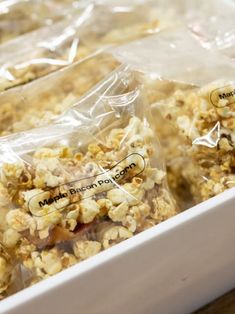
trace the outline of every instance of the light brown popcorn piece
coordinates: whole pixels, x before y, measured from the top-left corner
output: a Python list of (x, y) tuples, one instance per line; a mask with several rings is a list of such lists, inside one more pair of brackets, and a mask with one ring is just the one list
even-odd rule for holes
[(168, 192), (164, 189), (162, 189), (157, 197), (153, 199), (154, 210), (153, 211), (152, 215), (151, 215), (154, 220), (158, 223), (167, 219), (175, 215), (176, 215), (176, 207), (173, 199), (169, 196)]
[(55, 248), (48, 250), (43, 250), (42, 252), (34, 251), (31, 254), (28, 258), (24, 260), (24, 265), (25, 267), (34, 271), (36, 276), (42, 279), (55, 274), (61, 271), (62, 269), (61, 252)]
[(11, 272), (12, 270), (10, 266), (9, 265), (9, 261), (8, 261), (2, 256), (0, 256), (0, 295), (8, 289), (6, 288), (8, 288), (11, 276)]
[(97, 203), (100, 207), (100, 209), (99, 216), (101, 217), (106, 216), (112, 207), (113, 204), (112, 203), (109, 199), (99, 199), (98, 198)]
[(143, 183), (142, 186), (145, 190), (149, 190), (153, 188), (155, 184), (156, 184), (160, 185), (166, 176), (166, 172), (155, 168), (148, 168), (145, 170), (145, 174), (146, 178)]
[(101, 245), (99, 242), (95, 241), (78, 241), (74, 243), (73, 248), (74, 253), (76, 257), (80, 260), (84, 260), (90, 257), (95, 255), (101, 251)]
[(34, 219), (28, 214), (21, 211), (19, 210), (21, 209), (13, 209), (15, 210), (10, 210), (7, 214), (6, 219), (8, 226), (16, 231), (21, 232), (21, 231), (30, 230), (35, 230), (36, 226)]
[(57, 250), (53, 249), (48, 252), (47, 251), (43, 251), (41, 254), (41, 262), (42, 266), (41, 266), (46, 273), (50, 275), (56, 274), (62, 270), (61, 256), (58, 254)]
[(85, 199), (80, 202), (80, 213), (79, 220), (84, 223), (91, 223), (98, 214), (100, 209), (100, 206), (93, 200), (89, 199)]
[(74, 265), (78, 262), (77, 258), (72, 254), (70, 254), (66, 252), (65, 252), (61, 258), (61, 262), (62, 262), (63, 269), (66, 268), (67, 268)]
[(19, 240), (21, 237), (20, 233), (13, 229), (8, 229), (4, 232), (3, 236), (3, 240), (2, 240), (4, 245), (5, 245), (6, 248), (14, 248), (17, 244)]
[(79, 210), (80, 212), (79, 206), (74, 205), (77, 207), (73, 210), (69, 211), (68, 212), (65, 217), (64, 217), (62, 221), (62, 225), (64, 228), (68, 228), (71, 232), (72, 231), (76, 228), (78, 219), (79, 217)]
[(2, 208), (7, 206), (8, 204), (9, 206), (10, 201), (10, 197), (8, 193), (6, 186), (5, 188), (4, 186), (1, 182), (0, 184), (0, 206), (1, 210)]
[(6, 250), (4, 246), (0, 243), (0, 299), (1, 299), (8, 295), (8, 289), (12, 283), (12, 279), (14, 274), (14, 262), (12, 258)]
[(106, 249), (116, 244), (133, 236), (133, 233), (124, 227), (120, 226), (110, 226), (103, 230), (101, 235), (99, 236), (102, 244), (103, 248)]
[(146, 230), (156, 225), (156, 221), (153, 220), (155, 219), (148, 218), (146, 219), (145, 219), (143, 223), (141, 225), (137, 230), (139, 232)]
[(36, 246), (35, 245), (31, 243), (25, 238), (21, 238), (18, 246), (16, 247), (15, 252), (16, 257), (24, 261), (30, 257), (32, 252), (34, 252), (36, 250)]
[(129, 208), (128, 202), (125, 201), (123, 202), (117, 206), (115, 206), (111, 207), (109, 211), (108, 210), (108, 215), (112, 221), (117, 222), (122, 222), (126, 216), (128, 212)]
[(135, 181), (131, 183), (127, 183), (122, 186), (121, 186), (118, 188), (108, 191), (107, 196), (114, 205), (118, 205), (126, 201), (130, 206), (133, 205), (138, 204), (139, 202), (142, 198), (144, 194), (144, 190), (143, 190), (139, 187), (140, 186), (136, 187)]
[(2, 174), (6, 179), (6, 180), (11, 178), (18, 179), (21, 175), (24, 169), (24, 167), (23, 163), (17, 163), (13, 164), (5, 163), (2, 168)]

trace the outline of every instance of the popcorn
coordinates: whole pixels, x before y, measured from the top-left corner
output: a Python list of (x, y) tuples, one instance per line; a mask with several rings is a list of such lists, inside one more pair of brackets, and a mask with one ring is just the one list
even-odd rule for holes
[[(6, 91), (0, 98), (1, 105), (0, 112), (0, 134), (5, 135), (47, 125), (69, 108), (75, 104), (77, 100), (109, 73), (120, 66), (120, 62), (106, 52), (108, 47), (151, 35), (151, 34), (159, 31), (160, 24), (152, 5), (146, 6), (133, 4), (133, 10), (121, 13), (102, 5), (88, 6), (82, 11), (51, 26), (47, 30), (43, 28), (25, 35), (19, 40), (10, 42), (3, 47), (0, 54), (3, 55), (0, 70), (0, 91)], [(113, 25), (105, 29), (101, 26), (102, 31), (96, 30), (90, 26), (99, 19), (101, 15), (106, 19), (107, 25)], [(12, 51), (13, 46), (18, 48), (16, 57), (10, 58), (4, 51)], [(55, 178), (49, 177), (48, 182), (49, 186), (55, 184)], [(113, 138), (111, 148), (118, 144), (118, 139)], [(64, 67), (64, 72), (57, 72), (53, 75), (46, 76)], [(25, 84), (43, 77), (41, 82)], [(121, 22), (123, 16), (126, 20), (128, 16), (128, 24)], [(82, 20), (82, 15), (85, 23), (77, 23), (77, 19)], [(74, 31), (72, 35), (67, 33), (67, 28)], [(62, 39), (54, 46), (56, 37)], [(44, 41), (45, 33), (47, 33), (47, 39), (46, 46)], [(139, 12), (144, 12), (140, 20)], [(29, 43), (26, 47), (22, 42)], [(36, 186), (41, 189), (41, 183)], [(30, 91), (34, 90), (33, 97)], [(163, 29), (166, 24), (162, 23)], [(20, 97), (15, 97), (16, 93)], [(40, 177), (36, 179), (40, 181)]]
[(24, 165), (21, 163), (9, 164), (5, 163), (2, 169), (2, 173), (3, 177), (7, 179), (11, 178), (18, 179), (21, 175), (24, 169)]
[(146, 174), (146, 179), (144, 183), (143, 181), (142, 187), (146, 190), (152, 189), (153, 188), (155, 184), (161, 184), (165, 177), (166, 177), (166, 173), (163, 171), (155, 168), (147, 168), (145, 172)]
[(8, 262), (4, 257), (0, 256), (0, 295), (7, 290), (11, 276), (11, 267), (9, 267), (9, 263)]
[(108, 211), (109, 212), (113, 205), (111, 201), (108, 199), (99, 199), (98, 198), (97, 203), (100, 207), (99, 216), (102, 217), (106, 215), (107, 215)]
[(16, 246), (18, 242), (21, 237), (20, 233), (13, 229), (8, 229), (4, 232), (3, 237), (3, 244), (4, 244), (6, 248), (12, 248)]
[(108, 215), (112, 221), (117, 222), (121, 222), (125, 218), (129, 208), (129, 205), (127, 201), (125, 201), (123, 202), (117, 206), (113, 206), (108, 212)]
[(86, 200), (81, 201), (80, 206), (80, 218), (79, 218), (81, 222), (85, 223), (89, 223), (93, 221), (96, 216), (99, 212), (99, 206), (95, 201), (90, 199), (86, 199)]
[(62, 269), (62, 263), (59, 255), (57, 250), (53, 249), (48, 252), (44, 251), (41, 254), (41, 266), (39, 262), (39, 264), (47, 274), (52, 275), (57, 273), (61, 271)]
[(55, 158), (47, 158), (49, 159), (45, 159), (42, 161), (37, 163), (36, 170), (36, 174), (34, 182), (37, 186), (37, 187), (41, 187), (39, 182), (43, 182), (45, 188), (45, 186), (50, 187), (55, 187), (63, 183), (63, 179), (64, 178), (60, 177), (60, 173), (59, 169), (60, 165), (59, 161)]
[(101, 237), (101, 242), (104, 249), (106, 249), (120, 242), (133, 236), (133, 235), (134, 234), (124, 227), (120, 226), (110, 226), (112, 227), (108, 227), (103, 233)]
[(152, 215), (151, 215), (154, 220), (159, 223), (160, 222), (165, 220), (175, 215), (176, 213), (175, 209), (175, 205), (173, 201), (169, 196), (168, 192), (164, 189), (163, 189), (158, 197), (157, 197), (153, 199), (154, 209)]
[(142, 203), (137, 205), (130, 208), (129, 216), (130, 214), (134, 219), (136, 222), (137, 227), (141, 227), (141, 226), (144, 222), (146, 217), (147, 218), (150, 214), (150, 211), (151, 209), (149, 205), (145, 203)]
[[(0, 207), (1, 209), (7, 206), (8, 204), (9, 206), (10, 199), (10, 195), (9, 197), (8, 192), (7, 190), (1, 182), (0, 184)], [(1, 218), (0, 220), (2, 220)]]
[[(113, 110), (120, 110), (113, 107), (112, 112), (115, 128), (109, 120), (107, 128), (102, 127), (101, 132), (97, 132), (93, 125), (84, 132), (82, 127), (68, 129), (63, 128), (61, 135), (56, 134), (59, 139), (55, 141), (52, 134), (52, 144), (50, 140), (50, 128), (55, 129), (56, 125), (48, 126), (48, 135), (47, 146), (43, 146), (45, 141), (40, 142), (40, 137), (36, 133), (35, 147), (26, 152), (20, 163), (3, 163), (0, 184), (0, 192), (4, 196), (2, 202), (2, 216), (3, 220), (1, 230), (2, 243), (13, 252), (18, 262), (30, 276), (24, 284), (27, 286), (53, 275), (110, 247), (133, 236), (139, 232), (153, 226), (157, 223), (176, 214), (175, 204), (165, 186), (165, 172), (158, 168), (153, 157), (154, 151), (153, 133), (146, 121), (132, 115), (123, 120), (113, 114)], [(30, 183), (24, 184), (23, 179), (29, 173)], [(11, 145), (11, 139), (15, 140), (15, 136), (9, 136), (6, 146)], [(124, 97), (126, 101), (134, 95), (126, 93)], [(3, 148), (2, 161), (6, 151), (4, 142), (0, 149)], [(79, 113), (71, 111), (67, 114), (73, 116)], [(31, 131), (22, 135), (30, 138)], [(78, 104), (77, 110), (83, 106)]]
[[(235, 156), (234, 152), (235, 146), (235, 98), (233, 93), (234, 87), (233, 83), (221, 81), (217, 81), (199, 89), (178, 90), (171, 98), (165, 101), (163, 112), (165, 118), (170, 120), (181, 137), (180, 143), (181, 147), (181, 151), (185, 153), (188, 163), (182, 159), (182, 164), (177, 171), (181, 171), (181, 174), (175, 174), (176, 177), (182, 176), (190, 186), (191, 193), (194, 198), (195, 202), (200, 202), (216, 195), (228, 188), (227, 182), (229, 177), (234, 175)], [(235, 186), (235, 181), (231, 179), (229, 187)]]
[(126, 227), (127, 227), (128, 230), (132, 232), (135, 232), (137, 228), (137, 223), (133, 216), (129, 215), (128, 215), (122, 220), (122, 224)]
[[(13, 45), (18, 48), (18, 53), (16, 58), (11, 58), (10, 62), (3, 62), (1, 67), (0, 90), (6, 89), (26, 83), (69, 65), (74, 62), (87, 59), (89, 56), (97, 54), (100, 49), (105, 49), (111, 45), (118, 45), (133, 40), (147, 36), (159, 30), (159, 23), (151, 6), (137, 6), (134, 4), (133, 9), (127, 13), (116, 13), (115, 9), (111, 11), (106, 5), (87, 6), (83, 11), (73, 15), (49, 27), (40, 29), (31, 34), (23, 35), (19, 46), (19, 39), (5, 44), (5, 50), (10, 51)], [(94, 22), (99, 24), (98, 20), (101, 14), (106, 21), (107, 29), (102, 29), (94, 30), (92, 26)], [(128, 21), (128, 26), (119, 22), (126, 18), (125, 14), (129, 16)], [(84, 85), (87, 81), (81, 76), (81, 84)], [(24, 42), (32, 43), (26, 47), (22, 48)], [(141, 20), (139, 17), (139, 12), (144, 12)], [(44, 39), (46, 33), (47, 35), (47, 42), (45, 46)], [(70, 85), (66, 84), (67, 90), (70, 89)], [(55, 43), (55, 37), (60, 39)], [(2, 51), (4, 57), (3, 61), (7, 58)], [(81, 23), (81, 19), (86, 22)]]
[(6, 220), (8, 225), (13, 229), (16, 231), (20, 232), (24, 231), (28, 229), (34, 229), (36, 228), (34, 219), (28, 214), (27, 214), (23, 212), (18, 209), (13, 209), (15, 210), (11, 210), (7, 213)]
[(76, 227), (79, 215), (79, 209), (77, 205), (76, 208), (76, 209), (69, 211), (66, 216), (62, 221), (62, 225), (65, 229), (68, 225), (68, 229), (71, 231), (73, 231)]
[(101, 245), (99, 242), (95, 241), (78, 241), (74, 243), (73, 248), (74, 253), (76, 257), (80, 260), (84, 260), (90, 257), (95, 255), (101, 251)]
[(122, 204), (120, 203), (125, 202), (127, 197), (125, 191), (121, 189), (118, 188), (114, 189), (113, 189), (109, 191), (108, 190), (107, 197), (112, 203), (112, 204), (117, 205)]
[(64, 269), (74, 265), (78, 262), (77, 258), (72, 254), (68, 254), (70, 253), (65, 252), (61, 258), (61, 260), (63, 268)]
[[(118, 61), (110, 55), (103, 52), (99, 53), (97, 52), (94, 56), (92, 53), (89, 57), (82, 60), (67, 67), (61, 72), (51, 73), (50, 77), (45, 76), (40, 82), (36, 81), (26, 85), (22, 88), (21, 86), (5, 91), (0, 96), (1, 105), (0, 112), (1, 113), (1, 108), (5, 107), (4, 112), (8, 109), (7, 113), (0, 114), (0, 135), (6, 135), (27, 130), (38, 127), (42, 127), (51, 123), (60, 115), (76, 103), (78, 99), (120, 65)], [(6, 81), (10, 86), (25, 83), (25, 77), (20, 72), (20, 77), (11, 81)], [(41, 71), (36, 71), (30, 80), (42, 76)], [(0, 90), (6, 87), (0, 81)], [(56, 156), (59, 152), (53, 152)], [(45, 148), (45, 154), (46, 152), (48, 148)], [(68, 83), (70, 87), (68, 90)], [(32, 89), (34, 92), (32, 96)]]
[(61, 255), (59, 251), (55, 248), (54, 248), (50, 250), (41, 251), (43, 252), (33, 251), (31, 254), (26, 260), (25, 258), (24, 265), (25, 267), (35, 271), (35, 272), (39, 278), (46, 278), (50, 275), (53, 275), (57, 273), (62, 270), (63, 265), (62, 267)]
[[(39, 217), (35, 217), (34, 219), (36, 223), (36, 230), (40, 231), (39, 235), (40, 239), (46, 238), (49, 234), (49, 229), (54, 227), (56, 225), (61, 222), (62, 218), (62, 214), (61, 213), (57, 211), (52, 211), (54, 212), (44, 214), (43, 216)], [(41, 232), (43, 231), (47, 233), (45, 233)]]
[(10, 256), (5, 247), (0, 243), (0, 299), (4, 298), (7, 294), (8, 296), (8, 290), (13, 283), (12, 282), (13, 275), (15, 271), (14, 267), (14, 263), (12, 259), (12, 256)]
[(20, 238), (20, 240), (18, 246), (16, 246), (16, 250), (15, 253), (16, 257), (24, 262), (25, 261), (30, 257), (32, 252), (36, 251), (36, 245), (35, 245), (31, 243), (25, 238)]

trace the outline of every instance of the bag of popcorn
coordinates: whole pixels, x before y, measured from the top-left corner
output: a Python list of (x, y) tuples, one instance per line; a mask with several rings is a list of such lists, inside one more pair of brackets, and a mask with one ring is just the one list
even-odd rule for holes
[(168, 99), (164, 103), (164, 117), (172, 123), (181, 139), (181, 152), (188, 157), (188, 162), (181, 166), (182, 175), (190, 185), (191, 192), (196, 202), (200, 202), (218, 194), (231, 187), (235, 187), (235, 81), (219, 80), (208, 84), (200, 88), (194, 88), (190, 90), (183, 90), (179, 89)]
[(100, 52), (53, 73), (33, 82), (8, 90), (0, 94), (0, 136), (23, 131), (33, 128), (40, 127), (50, 123), (55, 118), (77, 102), (77, 100), (91, 88), (103, 79), (121, 64), (110, 54)]
[[(133, 69), (141, 71), (143, 76), (143, 82), (156, 120), (155, 129), (162, 143), (168, 169), (168, 177), (170, 185), (176, 195), (183, 194), (181, 198), (183, 202), (187, 199), (186, 204), (182, 207), (187, 208), (196, 203), (207, 199), (235, 185), (234, 134), (235, 112), (234, 76), (235, 64), (233, 58), (229, 58), (218, 49), (209, 51), (195, 35), (196, 34), (185, 27), (179, 27), (175, 29), (162, 31), (158, 36), (153, 36), (122, 46), (113, 49), (114, 56), (123, 63), (129, 64)], [(230, 38), (230, 46), (234, 46), (235, 41)], [(148, 62), (144, 62), (147, 58)]]
[(2, 241), (4, 246), (11, 247), (23, 271), (25, 286), (29, 285), (55, 274), (68, 267), (86, 259), (163, 221), (176, 214), (176, 206), (166, 184), (166, 174), (157, 138), (150, 126), (151, 118), (142, 87), (134, 73), (124, 67), (114, 73), (106, 80), (83, 97), (79, 102), (52, 125), (0, 138), (0, 171), (1, 193), (6, 194), (10, 202), (7, 210), (2, 207), (4, 220)]
[(107, 6), (90, 1), (85, 5), (80, 5), (78, 12), (76, 11), (67, 18), (54, 24), (19, 37), (0, 46), (0, 91), (29, 82), (68, 65), (72, 63), (85, 58), (96, 52), (114, 45), (120, 44), (158, 32), (162, 28), (166, 27), (168, 19), (158, 12), (156, 6), (140, 4), (136, 1), (126, 8), (120, 9), (117, 4)]

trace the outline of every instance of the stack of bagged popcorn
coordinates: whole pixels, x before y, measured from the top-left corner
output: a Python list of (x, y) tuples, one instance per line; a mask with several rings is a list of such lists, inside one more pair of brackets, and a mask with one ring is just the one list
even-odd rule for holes
[[(228, 1), (224, 7), (224, 14), (228, 13), (226, 23), (221, 13), (219, 1), (169, 1), (114, 1), (99, 0), (75, 1), (5, 0), (0, 3), (0, 223), (0, 299), (4, 298), (43, 279), (47, 278), (112, 246), (158, 224), (195, 204), (208, 199), (235, 185), (235, 61), (232, 48), (235, 44), (235, 28), (232, 22), (234, 18), (234, 3)], [(209, 28), (207, 19), (209, 10), (213, 18)], [(201, 13), (194, 13), (199, 4), (202, 8)]]

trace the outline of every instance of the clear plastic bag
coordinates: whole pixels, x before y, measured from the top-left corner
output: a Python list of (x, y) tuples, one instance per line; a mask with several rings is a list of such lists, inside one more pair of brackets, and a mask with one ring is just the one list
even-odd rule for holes
[(24, 270), (24, 284), (29, 285), (55, 274), (66, 268), (90, 257), (176, 214), (176, 205), (167, 187), (163, 162), (158, 141), (150, 126), (151, 116), (140, 84), (134, 73), (123, 66), (102, 83), (81, 99), (75, 106), (62, 116), (51, 126), (0, 138), (0, 168), (2, 187), (7, 190), (11, 205), (5, 216), (6, 225), (2, 237), (12, 229), (17, 236), (12, 239), (14, 251), (21, 263)]
[[(14, 253), (11, 252), (11, 249), (7, 249), (0, 241), (0, 301), (4, 298), (22, 289), (24, 285), (21, 270)], [(0, 238), (2, 242), (2, 234), (0, 234)], [(14, 237), (13, 233), (11, 231), (11, 236)], [(9, 238), (9, 242), (11, 241)]]
[(196, 202), (200, 202), (216, 195), (227, 189), (235, 186), (235, 85), (234, 81), (220, 80), (196, 89), (186, 90), (179, 89), (166, 101), (161, 104), (164, 117), (170, 121), (178, 132), (181, 138), (181, 142), (179, 148), (183, 154), (187, 157), (188, 162), (184, 162), (180, 168), (182, 175), (190, 185), (191, 192)]
[[(188, 7), (185, 15), (186, 22), (189, 28), (195, 35), (200, 42), (206, 49), (214, 51), (216, 50), (222, 53), (231, 57), (235, 58), (234, 50), (235, 46), (235, 26), (234, 22), (235, 10), (235, 4), (233, 0), (213, 0), (205, 1), (201, 0), (198, 0), (188, 3)], [(200, 10), (197, 9), (200, 7)]]
[[(234, 150), (235, 145), (234, 134), (235, 115), (234, 110), (234, 76), (235, 64), (233, 59), (228, 57), (217, 50), (208, 52), (209, 47), (204, 47), (187, 27), (180, 27), (175, 29), (166, 30), (158, 34), (112, 50), (116, 58), (122, 62), (128, 64), (134, 69), (140, 71), (144, 74), (143, 78), (149, 99), (151, 103), (157, 102), (151, 107), (156, 115), (156, 129), (162, 141), (168, 166), (169, 182), (172, 188), (179, 195), (180, 190), (190, 192), (193, 199), (185, 204), (186, 209), (194, 202), (198, 203), (215, 195), (235, 185)], [(161, 113), (163, 119), (159, 119)], [(183, 195), (183, 201), (187, 198)], [(222, 103), (217, 106), (218, 101)], [(231, 40), (231, 45), (235, 44)]]
[[(218, 51), (225, 55), (235, 58), (234, 50), (235, 30), (234, 20), (235, 4), (233, 0), (206, 0), (208, 1), (200, 0), (180, 0), (174, 1), (162, 0), (148, 0), (148, 4), (157, 5), (164, 12), (168, 12), (177, 27), (178, 23), (185, 26), (191, 31), (202, 46), (210, 51)], [(118, 1), (119, 5), (124, 7), (130, 5), (129, 1)], [(111, 1), (99, 0), (102, 2), (118, 2), (116, 1)], [(139, 0), (139, 4), (146, 1)]]
[(26, 33), (30, 32), (43, 26), (50, 25), (55, 22), (65, 17), (68, 12), (68, 8), (61, 2), (54, 0), (40, 1), (42, 0), (3, 0), (0, 4), (0, 44), (14, 38)]
[(90, 3), (85, 7), (82, 13), (75, 14), (70, 18), (68, 18), (49, 27), (44, 28), (11, 41), (0, 47), (0, 91), (25, 83), (45, 75), (51, 72), (59, 69), (79, 60), (81, 60), (100, 49), (105, 49), (108, 47), (140, 38), (159, 31), (159, 29), (165, 27), (167, 23), (167, 17), (161, 16), (155, 7), (148, 5), (139, 5), (134, 2), (127, 11), (123, 11), (114, 6), (98, 5)]
[[(177, 26), (179, 27), (163, 30), (158, 34), (124, 45), (110, 49), (114, 56), (124, 64), (128, 64), (134, 69), (147, 74), (152, 78), (185, 83), (187, 84), (200, 86), (222, 77), (233, 81), (235, 65), (232, 59), (222, 54), (217, 50), (207, 50), (196, 37), (194, 33), (189, 30), (186, 26)], [(235, 37), (231, 44), (235, 44)]]
[(80, 61), (49, 75), (28, 84), (8, 90), (0, 94), (0, 135), (6, 135), (12, 133), (23, 131), (48, 124), (59, 115), (63, 113), (67, 109), (76, 103), (79, 98), (121, 64), (111, 55), (104, 53), (98, 53), (82, 61)]

